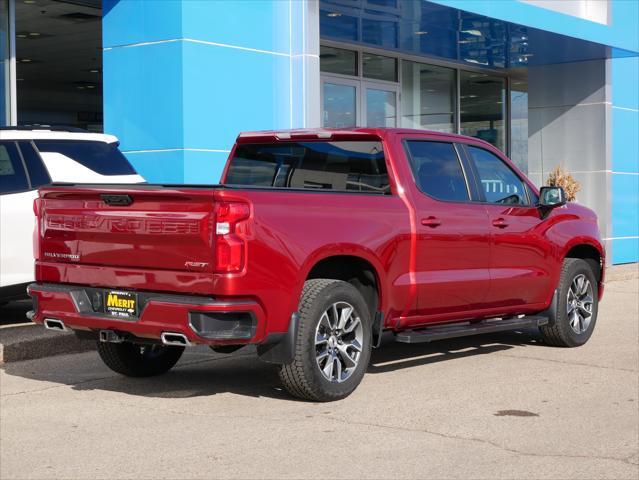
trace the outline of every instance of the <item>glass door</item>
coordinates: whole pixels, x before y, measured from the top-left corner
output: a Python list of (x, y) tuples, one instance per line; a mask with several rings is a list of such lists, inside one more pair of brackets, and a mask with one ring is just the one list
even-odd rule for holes
[(369, 127), (397, 127), (399, 90), (398, 87), (370, 82), (362, 82), (362, 117), (364, 126)]
[(345, 128), (359, 125), (360, 120), (359, 109), (360, 104), (359, 99), (360, 82), (356, 80), (351, 80), (339, 78), (327, 77), (322, 79), (321, 103), (322, 107), (322, 126), (332, 128)]

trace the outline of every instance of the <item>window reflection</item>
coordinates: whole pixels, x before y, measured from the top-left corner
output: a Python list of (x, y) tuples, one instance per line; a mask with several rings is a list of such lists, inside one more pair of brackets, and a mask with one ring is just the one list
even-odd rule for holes
[(368, 78), (393, 82), (397, 82), (397, 59), (395, 58), (383, 56), (367, 53), (363, 53), (362, 63), (363, 67), (363, 76)]
[(503, 78), (475, 72), (460, 71), (460, 78), (460, 133), (487, 141), (503, 151), (506, 147), (505, 138), (505, 82)]
[(396, 95), (394, 91), (374, 89), (366, 89), (366, 126), (371, 127), (396, 127)]
[(320, 46), (320, 69), (324, 72), (332, 73), (355, 76), (358, 74), (357, 69), (357, 52), (349, 50), (325, 46)]
[(353, 86), (336, 84), (325, 82), (323, 88), (323, 94), (324, 98), (323, 105), (323, 126), (337, 128), (351, 127), (356, 125), (356, 88)]
[(408, 128), (427, 129), (446, 132), (454, 132), (455, 128), (454, 122), (455, 100), (455, 71), (452, 69), (407, 61), (402, 61), (402, 126)]
[(8, 125), (9, 121), (8, 117), (10, 101), (9, 78), (9, 29), (8, 6), (9, 2), (6, 0), (0, 0), (0, 126)]
[(511, 151), (510, 158), (523, 172), (528, 173), (528, 88), (527, 77), (518, 78), (514, 77), (511, 82), (511, 137)]

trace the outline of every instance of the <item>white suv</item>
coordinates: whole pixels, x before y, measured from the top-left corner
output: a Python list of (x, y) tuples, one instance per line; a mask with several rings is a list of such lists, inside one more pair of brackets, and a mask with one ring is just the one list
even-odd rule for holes
[(13, 299), (24, 298), (26, 285), (34, 280), (32, 237), (34, 224), (33, 203), (39, 187), (54, 182), (85, 183), (137, 183), (144, 182), (118, 148), (118, 139), (110, 135), (89, 133), (67, 129), (60, 129), (45, 127), (2, 127), (0, 131), (0, 304)]

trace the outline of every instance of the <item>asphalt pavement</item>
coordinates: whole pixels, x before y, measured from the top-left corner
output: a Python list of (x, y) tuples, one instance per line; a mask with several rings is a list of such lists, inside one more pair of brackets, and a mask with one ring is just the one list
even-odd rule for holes
[(97, 479), (220, 478), (307, 478), (330, 479), (383, 478), (581, 479), (586, 478), (639, 479), (639, 281), (632, 279), (608, 283), (594, 336), (584, 348), (566, 349), (543, 346), (534, 331), (488, 335), (421, 345), (394, 344), (390, 338), (374, 353), (368, 375), (354, 394), (342, 401), (326, 404), (304, 402), (290, 398), (280, 387), (274, 368), (259, 361), (252, 350), (241, 350), (231, 355), (219, 355), (202, 346), (188, 351), (175, 369), (164, 376), (137, 380), (116, 375), (101, 364), (95, 351), (5, 364), (0, 373), (0, 479), (35, 478)]

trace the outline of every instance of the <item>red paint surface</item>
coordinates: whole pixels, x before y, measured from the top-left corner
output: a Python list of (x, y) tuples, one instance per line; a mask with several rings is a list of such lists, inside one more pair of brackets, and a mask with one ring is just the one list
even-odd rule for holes
[[(571, 247), (587, 243), (605, 255), (593, 211), (574, 203), (555, 209), (545, 218), (536, 207), (439, 202), (421, 193), (416, 187), (402, 145), (403, 138), (424, 138), (480, 145), (510, 163), (498, 150), (479, 140), (453, 135), (397, 129), (359, 129), (332, 132), (332, 140), (381, 139), (385, 146), (392, 196), (334, 192), (174, 187), (49, 187), (41, 190), (38, 208), (40, 241), (36, 263), (36, 281), (212, 297), (218, 300), (237, 300), (253, 309), (258, 320), (257, 333), (250, 343), (259, 343), (269, 333), (286, 331), (308, 273), (319, 260), (336, 255), (356, 256), (370, 263), (376, 272), (385, 327), (395, 329), (437, 322), (539, 312), (549, 306), (564, 257)], [(42, 322), (45, 317), (59, 318), (75, 328), (114, 328), (157, 339), (162, 331), (183, 331), (193, 342), (214, 343), (200, 339), (188, 328), (187, 313), (198, 309), (184, 305), (152, 304), (135, 323), (77, 315), (70, 299), (59, 293), (37, 293), (40, 309), (34, 321)], [(245, 243), (240, 272), (220, 274), (216, 269), (216, 205), (232, 202), (248, 205), (249, 217), (237, 227), (237, 240)], [(106, 191), (111, 194), (126, 193), (134, 199), (131, 206), (107, 206), (99, 196)], [(277, 131), (238, 136), (238, 142), (275, 142)], [(317, 140), (316, 132), (293, 133), (293, 140)]]

